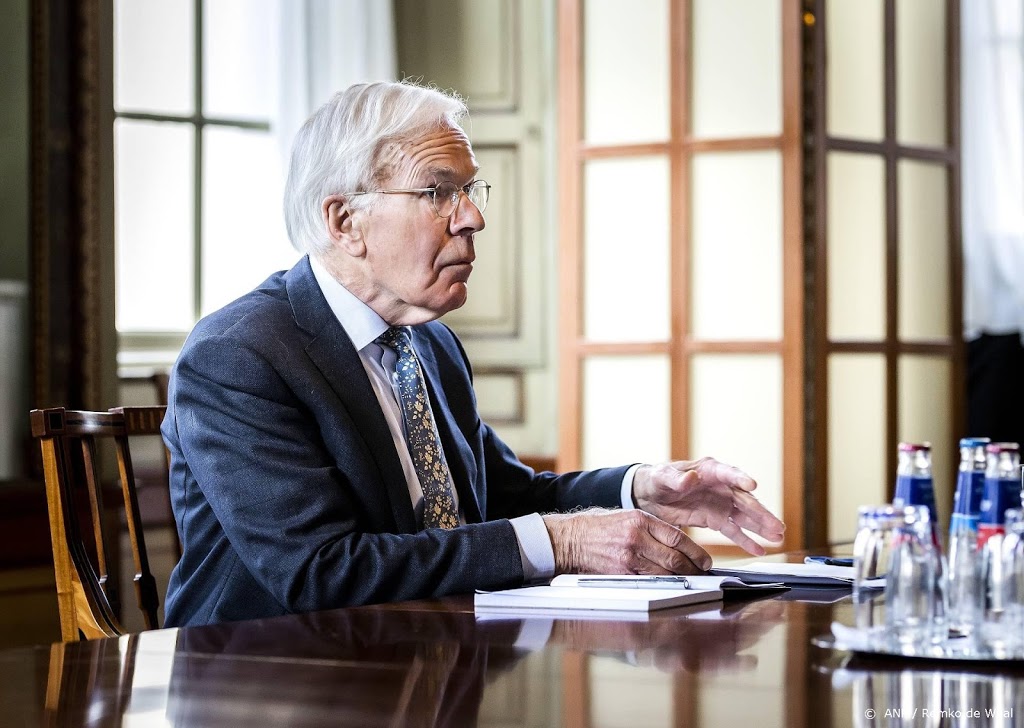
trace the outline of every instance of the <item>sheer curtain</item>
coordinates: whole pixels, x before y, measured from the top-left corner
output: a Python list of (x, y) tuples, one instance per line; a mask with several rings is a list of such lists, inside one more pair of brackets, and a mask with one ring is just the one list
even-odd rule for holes
[(1024, 0), (966, 0), (961, 4), (962, 60), (962, 119), (963, 175), (964, 325), (966, 338), (973, 339), (982, 333), (1005, 334), (1024, 331), (1024, 37)]
[(397, 71), (393, 9), (391, 1), (369, 0), (289, 0), (281, 5), (280, 40), (281, 59), (277, 110), (273, 124), (282, 154), (287, 161), (294, 134), (309, 115), (339, 90), (359, 81), (395, 80)]

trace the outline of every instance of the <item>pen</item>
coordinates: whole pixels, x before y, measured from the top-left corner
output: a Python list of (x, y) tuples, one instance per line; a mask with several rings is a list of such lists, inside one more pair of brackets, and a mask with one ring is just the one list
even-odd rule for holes
[(577, 579), (577, 585), (583, 587), (607, 587), (631, 588), (690, 589), (690, 581), (684, 576), (652, 576), (640, 578), (581, 578)]
[(854, 561), (852, 557), (839, 557), (817, 556), (807, 556), (805, 559), (805, 563), (814, 564), (820, 564), (836, 566), (844, 566), (851, 567), (854, 565)]

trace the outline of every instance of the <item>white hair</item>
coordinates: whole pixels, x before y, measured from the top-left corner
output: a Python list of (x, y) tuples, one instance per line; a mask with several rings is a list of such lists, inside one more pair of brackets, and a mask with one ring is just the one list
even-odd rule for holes
[[(367, 190), (391, 177), (387, 167), (388, 151), (413, 140), (429, 129), (447, 126), (458, 128), (468, 112), (464, 101), (455, 94), (404, 81), (356, 84), (336, 94), (307, 120), (297, 133), (293, 145), (284, 196), (284, 212), (287, 232), (292, 245), (300, 252), (314, 254), (326, 251), (331, 243), (321, 212), (323, 200), (330, 195)], [(349, 204), (366, 205), (373, 196), (353, 197)]]

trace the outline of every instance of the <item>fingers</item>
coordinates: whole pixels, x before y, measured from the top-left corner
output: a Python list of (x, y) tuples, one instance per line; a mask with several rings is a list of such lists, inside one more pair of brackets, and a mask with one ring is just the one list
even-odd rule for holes
[[(652, 548), (642, 553), (650, 561), (674, 573), (695, 573), (699, 571), (705, 571), (711, 567), (712, 559), (704, 549), (686, 535), (677, 527), (645, 513), (645, 525), (653, 541)], [(675, 570), (681, 567), (694, 569), (683, 572)], [(681, 564), (678, 555), (685, 557), (685, 562)]]
[(781, 541), (786, 528), (784, 523), (767, 509), (751, 494), (738, 492), (733, 494), (734, 511), (730, 516), (742, 527), (774, 542)]
[(743, 491), (750, 492), (756, 489), (757, 485), (756, 481), (740, 468), (720, 462), (712, 458), (702, 458), (695, 461), (678, 461), (670, 465), (681, 471), (696, 471), (700, 477), (701, 481), (709, 484), (719, 482)]
[(729, 519), (717, 530), (725, 536), (749, 553), (756, 556), (762, 556), (766, 554), (766, 550), (752, 538), (731, 519)]
[(764, 512), (771, 518), (765, 519), (763, 516), (759, 518), (741, 510), (736, 510), (730, 519), (743, 529), (752, 532), (773, 543), (780, 543), (783, 539), (786, 525), (766, 511)]

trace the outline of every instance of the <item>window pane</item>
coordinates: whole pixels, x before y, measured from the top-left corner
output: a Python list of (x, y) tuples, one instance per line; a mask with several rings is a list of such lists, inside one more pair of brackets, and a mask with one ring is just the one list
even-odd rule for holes
[(627, 3), (616, 0), (588, 0), (584, 6), (583, 54), (584, 138), (588, 144), (616, 144), (667, 140), (669, 133), (669, 20), (667, 0), (647, 0)]
[(834, 354), (829, 357), (828, 374), (828, 539), (832, 543), (852, 540), (856, 531), (857, 508), (862, 505), (872, 505), (888, 502), (889, 480), (894, 480), (895, 474), (886, 472), (885, 420), (886, 400), (885, 358), (879, 354)]
[(832, 136), (878, 140), (884, 136), (884, 85), (883, 81), (884, 49), (884, 21), (882, 0), (829, 0), (826, 5), (826, 37), (828, 61), (826, 72), (828, 133)]
[(118, 119), (115, 124), (116, 283), (117, 287), (116, 310), (117, 328), (121, 331), (188, 331), (194, 323), (193, 292), (194, 204), (193, 127), (189, 124)]
[(772, 135), (781, 133), (781, 26), (779, 0), (699, 0), (693, 4), (693, 134), (697, 137), (728, 137)]
[(222, 127), (207, 127), (204, 131), (203, 203), (202, 308), (203, 315), (215, 310), (258, 285), (275, 271), (290, 267), (300, 257), (288, 241), (283, 222), (282, 201), (283, 178), (276, 143), (270, 133)]
[(899, 337), (907, 339), (947, 338), (950, 334), (949, 258), (948, 240), (949, 218), (947, 210), (948, 186), (946, 169), (943, 165), (901, 160), (898, 165), (899, 213), (899, 308), (898, 325)]
[(206, 116), (217, 118), (236, 118), (254, 120), (269, 120), (277, 96), (279, 53), (279, 0), (217, 0), (203, 3), (204, 21), (203, 109)]
[(583, 465), (586, 469), (637, 462), (657, 463), (667, 460), (670, 454), (670, 370), (668, 357), (661, 355), (642, 355), (638, 356), (593, 356), (586, 359), (583, 366), (583, 410), (582, 425)]
[[(782, 373), (781, 358), (777, 355), (707, 354), (694, 356), (692, 360), (689, 409), (692, 424), (689, 452), (680, 454), (690, 458), (711, 456), (742, 469), (758, 481), (756, 496), (766, 508), (781, 516), (782, 508)], [(731, 543), (717, 532), (704, 529), (694, 529), (694, 534), (703, 542)]]
[(694, 156), (692, 169), (693, 263), (690, 283), (693, 297), (693, 334), (700, 339), (781, 339), (782, 333), (781, 159), (777, 151), (739, 153), (735, 152), (698, 154)]
[[(666, 341), (669, 335), (669, 168), (667, 159), (659, 157), (588, 161), (585, 168), (584, 219), (584, 334), (590, 340), (615, 341)], [(620, 223), (628, 219), (627, 227)]]
[(946, 77), (948, 50), (946, 40), (946, 3), (929, 0), (900, 0), (896, 5), (896, 80), (897, 138), (901, 144), (946, 147)]
[(828, 337), (832, 340), (880, 340), (884, 338), (886, 321), (885, 300), (885, 249), (885, 187), (884, 164), (881, 156), (836, 152), (828, 154), (827, 272), (828, 300)]
[(192, 0), (166, 0), (162, 2), (140, 2), (136, 0), (114, 0), (114, 104), (117, 111), (159, 112), (173, 114), (191, 114), (194, 110), (194, 17)]
[(898, 372), (899, 390), (898, 440), (932, 443), (933, 473), (937, 507), (941, 518), (947, 519), (953, 500), (953, 473), (957, 467), (959, 455), (955, 448), (951, 403), (951, 362), (945, 358), (909, 355), (899, 356)]

